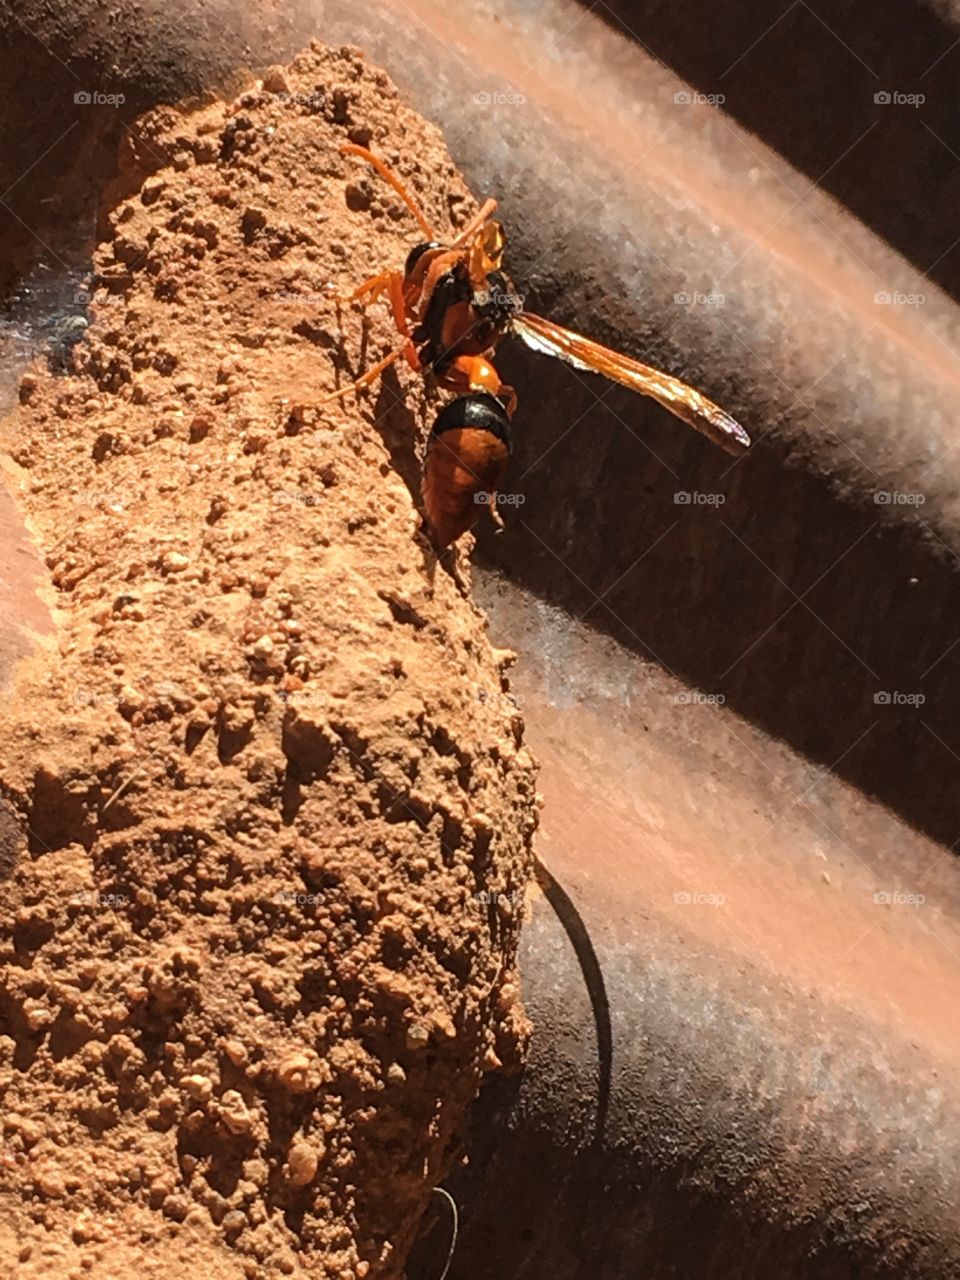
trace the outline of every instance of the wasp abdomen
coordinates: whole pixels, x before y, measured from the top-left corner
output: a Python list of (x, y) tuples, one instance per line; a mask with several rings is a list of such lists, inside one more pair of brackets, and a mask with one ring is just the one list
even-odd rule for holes
[(439, 414), (432, 431), (424, 470), (423, 495), (426, 518), (435, 542), (441, 549), (456, 540), (476, 522), (487, 504), (493, 501), (512, 449), (509, 417), (500, 401), (488, 394), (470, 394), (453, 400)]

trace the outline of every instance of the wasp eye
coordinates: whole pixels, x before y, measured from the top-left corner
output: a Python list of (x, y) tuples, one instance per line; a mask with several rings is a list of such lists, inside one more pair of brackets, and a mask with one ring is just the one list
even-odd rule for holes
[(443, 247), (437, 242), (424, 242), (414, 247), (409, 253), (405, 262), (404, 273), (405, 277), (409, 276), (416, 264), (425, 253)]

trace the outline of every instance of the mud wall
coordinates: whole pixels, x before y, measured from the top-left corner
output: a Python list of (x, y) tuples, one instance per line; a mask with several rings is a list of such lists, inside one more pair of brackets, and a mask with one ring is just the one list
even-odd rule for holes
[(419, 527), (413, 495), (426, 413), (422, 386), (390, 382), (359, 402), (308, 407), (392, 341), (387, 319), (337, 312), (328, 286), (353, 283), (402, 251), (408, 214), (390, 194), (375, 190), (336, 149), (349, 136), (391, 154), (412, 137), (429, 168), (402, 166), (440, 226), (473, 210), (436, 133), (402, 105), (385, 75), (347, 53), (316, 48), (235, 101), (187, 114), (164, 108), (142, 120), (117, 182), (129, 192), (106, 217), (107, 237), (97, 250), (88, 325), (53, 362), (42, 356), (21, 380), (19, 409), (4, 426), (8, 480), (44, 564), (37, 584), (53, 622), (16, 669), (4, 703), (0, 776), (5, 843), (0, 921), (0, 1085), (5, 1133), (0, 1267), (6, 1275), (141, 1275), (157, 1256), (193, 1275), (398, 1277), (432, 1191), (458, 1150), (467, 1108), (486, 1073), (517, 1065), (528, 1033), (514, 967), (536, 813), (533, 765), (522, 744), (522, 722), (501, 699), (511, 655), (493, 650), (469, 594), (469, 565), (441, 565)]

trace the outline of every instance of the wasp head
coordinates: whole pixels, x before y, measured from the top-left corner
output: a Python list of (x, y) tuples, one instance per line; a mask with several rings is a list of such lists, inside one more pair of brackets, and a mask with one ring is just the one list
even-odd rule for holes
[(480, 289), (484, 288), (488, 274), (500, 270), (505, 243), (505, 236), (501, 223), (492, 220), (486, 222), (477, 233), (470, 248), (468, 262), (469, 274), (474, 287)]

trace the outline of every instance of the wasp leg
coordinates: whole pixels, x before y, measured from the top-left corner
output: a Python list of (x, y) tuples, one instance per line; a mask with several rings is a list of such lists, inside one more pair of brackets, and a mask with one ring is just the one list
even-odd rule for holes
[(389, 292), (392, 315), (398, 331), (405, 340), (402, 350), (403, 355), (414, 372), (421, 372), (421, 365), (410, 336), (403, 288), (405, 280), (400, 272), (385, 271), (363, 283), (350, 296), (337, 299), (338, 303), (347, 303), (356, 301), (366, 294), (370, 295), (361, 305), (366, 306), (375, 301), (384, 290)]
[(375, 302), (382, 292), (391, 287), (393, 277), (399, 273), (389, 270), (385, 270), (371, 277), (358, 286), (354, 291), (348, 294), (334, 294), (334, 301), (339, 305), (345, 305), (365, 299), (362, 303), (364, 307)]
[(393, 352), (366, 371), (360, 378), (316, 401), (297, 401), (291, 405), (289, 411), (291, 416), (300, 420), (306, 410), (315, 410), (332, 401), (343, 398), (354, 392), (361, 390), (379, 378), (386, 369), (407, 355), (406, 345)]
[(429, 241), (435, 241), (437, 237), (422, 211), (407, 189), (400, 180), (380, 158), (366, 148), (352, 143), (345, 143), (340, 148), (341, 154), (355, 156), (366, 161), (384, 178), (406, 205)]
[(410, 338), (404, 294), (404, 278), (402, 273), (394, 271), (384, 271), (362, 283), (352, 294), (336, 296), (337, 305), (350, 303), (364, 299), (361, 305), (365, 307), (375, 301), (385, 291), (389, 292), (392, 315), (398, 331), (405, 340), (403, 354), (414, 371), (421, 372), (421, 366)]
[(490, 518), (498, 534), (504, 532), (506, 527), (505, 523), (497, 507), (497, 492), (495, 491), (489, 495), (490, 499), (489, 510)]
[(407, 354), (405, 345), (393, 352), (370, 368), (354, 382), (336, 390), (318, 401), (314, 407), (318, 407), (334, 400), (346, 397), (352, 392), (358, 391), (377, 380), (385, 370)]
[(417, 373), (422, 372), (422, 367), (411, 337), (408, 322), (406, 304), (404, 294), (404, 279), (400, 273), (396, 272), (392, 274), (389, 284), (392, 312), (398, 331), (405, 340), (402, 350), (403, 355), (411, 369)]

